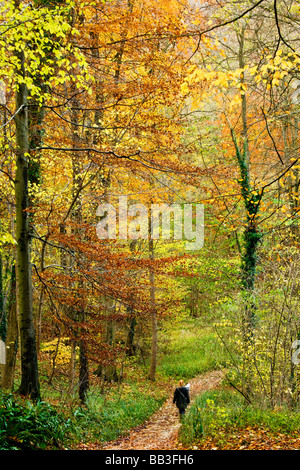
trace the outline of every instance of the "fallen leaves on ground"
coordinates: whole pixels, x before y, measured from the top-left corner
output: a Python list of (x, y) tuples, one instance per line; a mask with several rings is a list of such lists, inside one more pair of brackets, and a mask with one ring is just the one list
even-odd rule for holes
[[(180, 427), (180, 423), (177, 409), (173, 403), (173, 393), (169, 398), (155, 414), (146, 422), (130, 431), (128, 436), (119, 438), (115, 441), (102, 444), (81, 444), (76, 448), (81, 450), (187, 450), (178, 440), (178, 432)], [(236, 429), (229, 432), (226, 430), (220, 430), (217, 437), (208, 437), (193, 445), (192, 450), (296, 450), (300, 449), (300, 437), (296, 434), (291, 435), (280, 433), (272, 433), (265, 429), (260, 427), (248, 427), (245, 429)], [(218, 387), (223, 377), (222, 373), (218, 371), (214, 371), (202, 375), (191, 380), (191, 401), (203, 391)]]
[(265, 429), (260, 427), (249, 427), (245, 429), (238, 429), (231, 433), (225, 432), (222, 438), (222, 431), (217, 438), (208, 437), (194, 446), (194, 450), (296, 450), (300, 449), (300, 438), (298, 434), (292, 434), (292, 435), (280, 433), (272, 433)]
[[(82, 444), (76, 449), (87, 450), (95, 449), (116, 450), (178, 450), (178, 433), (180, 426), (180, 422), (177, 408), (173, 403), (173, 389), (170, 397), (152, 417), (142, 425), (130, 431), (128, 436), (117, 439), (116, 441), (97, 445)], [(212, 388), (216, 388), (220, 383), (223, 377), (222, 371), (212, 371), (195, 378), (190, 381), (191, 387), (191, 402), (201, 392)]]

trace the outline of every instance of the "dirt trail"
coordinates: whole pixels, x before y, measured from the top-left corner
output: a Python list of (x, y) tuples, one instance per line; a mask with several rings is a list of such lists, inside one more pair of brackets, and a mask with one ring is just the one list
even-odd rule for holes
[[(130, 432), (129, 436), (106, 444), (103, 448), (105, 450), (178, 450), (178, 433), (180, 425), (177, 407), (173, 403), (173, 393), (160, 409), (147, 421), (145, 425)], [(223, 377), (222, 371), (214, 371), (196, 377), (190, 381), (191, 387), (190, 394), (191, 402), (200, 392), (217, 387), (220, 383)]]

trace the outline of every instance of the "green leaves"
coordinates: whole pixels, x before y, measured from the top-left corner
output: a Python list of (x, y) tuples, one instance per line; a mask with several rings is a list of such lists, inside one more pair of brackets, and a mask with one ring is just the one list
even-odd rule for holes
[(71, 421), (65, 419), (48, 404), (41, 402), (35, 405), (28, 401), (17, 400), (12, 394), (4, 394), (0, 396), (0, 450), (39, 449), (46, 449), (49, 445), (52, 448), (59, 448), (66, 434), (71, 431)]
[[(87, 64), (84, 57), (77, 49), (71, 39), (79, 33), (76, 29), (71, 27), (70, 20), (70, 14), (74, 3), (67, 0), (61, 6), (58, 1), (55, 7), (49, 8), (49, 2), (37, 2), (43, 5), (35, 8), (29, 5), (16, 8), (13, 1), (4, 2), (0, 8), (0, 79), (4, 80), (6, 84), (14, 89), (25, 82), (31, 97), (35, 96), (42, 101), (50, 96), (46, 89), (65, 82), (69, 77), (68, 71), (72, 70), (73, 62), (78, 63), (80, 72), (75, 78), (83, 87), (87, 72)], [(24, 51), (25, 61), (25, 78), (21, 70), (21, 65), (16, 53)], [(57, 74), (57, 69), (64, 69), (64, 74)]]

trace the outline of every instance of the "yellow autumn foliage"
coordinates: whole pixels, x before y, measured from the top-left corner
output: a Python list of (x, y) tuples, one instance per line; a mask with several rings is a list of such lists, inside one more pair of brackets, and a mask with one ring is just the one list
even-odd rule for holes
[(53, 361), (54, 357), (56, 365), (65, 365), (69, 364), (71, 355), (71, 348), (68, 337), (64, 337), (62, 338), (55, 338), (54, 340), (44, 343), (41, 348), (41, 352), (48, 354)]

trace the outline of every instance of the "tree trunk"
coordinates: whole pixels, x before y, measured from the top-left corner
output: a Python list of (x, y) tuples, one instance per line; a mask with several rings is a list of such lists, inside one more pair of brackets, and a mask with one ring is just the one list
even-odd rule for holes
[(129, 317), (129, 327), (127, 335), (125, 344), (126, 350), (126, 355), (129, 357), (135, 356), (135, 350), (134, 339), (136, 323), (136, 316), (132, 307), (130, 306), (128, 307), (127, 308), (127, 313)]
[(3, 373), (1, 379), (1, 387), (4, 389), (8, 389), (12, 390), (14, 381), (14, 374), (16, 361), (16, 357), (18, 346), (18, 327), (17, 312), (16, 289), (16, 281), (15, 266), (13, 265), (12, 269), (11, 280), (10, 293), (8, 309), (7, 325), (6, 342), (6, 362), (3, 369)]
[[(40, 399), (40, 394), (38, 372), (38, 365), (35, 333), (33, 321), (32, 290), (32, 283), (30, 243), (28, 184), (28, 121), (27, 98), (27, 89), (26, 84), (21, 83), (16, 92), (16, 108), (18, 112), (15, 118), (16, 138), (16, 171), (15, 188), (16, 212), (17, 265), (16, 270), (18, 282), (18, 296), (20, 327), (21, 353), (21, 382), (19, 390), (20, 394), (28, 396), (34, 399)], [(24, 60), (24, 52), (15, 53), (22, 65), (22, 71), (24, 77), (25, 75)]]
[[(82, 179), (80, 174), (81, 170), (81, 160), (79, 155), (75, 152), (72, 163), (73, 175), (73, 197), (74, 203), (72, 211), (72, 218), (75, 223), (75, 227), (72, 234), (79, 239), (80, 239), (84, 236), (81, 228), (82, 220), (82, 203), (81, 199)], [(89, 387), (89, 373), (87, 349), (85, 339), (80, 337), (79, 341), (79, 398), (82, 404), (85, 404), (87, 394)], [(74, 148), (80, 147), (79, 124), (79, 114), (78, 110), (80, 106), (74, 89), (74, 97), (72, 100), (71, 117), (72, 115), (72, 140)], [(77, 322), (84, 322), (85, 318), (84, 306), (81, 305), (80, 309), (75, 312)], [(84, 330), (79, 326), (75, 334), (75, 336), (81, 337), (84, 333)], [(78, 290), (83, 289), (83, 281), (79, 280), (77, 283)], [(78, 260), (76, 268), (80, 269)], [(78, 258), (82, 255), (78, 254)], [(81, 295), (78, 292), (77, 295)]]
[[(104, 297), (105, 313), (106, 318), (104, 336), (103, 341), (107, 344), (112, 348), (114, 347), (115, 343), (115, 321), (111, 317), (115, 311), (116, 305), (114, 300), (109, 298)], [(104, 363), (100, 364), (94, 374), (102, 378), (104, 385), (104, 382), (110, 383), (119, 381), (119, 378), (115, 362), (108, 363), (102, 362)]]
[(1, 340), (0, 349), (1, 347), (0, 356), (0, 376), (2, 377), (3, 373), (5, 360), (6, 350), (5, 346), (6, 336), (6, 330), (7, 320), (5, 312), (4, 302), (3, 281), (3, 270), (2, 255), (0, 251), (0, 342)]
[(89, 366), (88, 359), (86, 351), (87, 349), (85, 343), (83, 339), (81, 339), (79, 343), (79, 398), (82, 404), (85, 404), (87, 395), (87, 392), (89, 388)]
[[(258, 248), (262, 238), (262, 234), (258, 225), (258, 212), (263, 193), (259, 190), (255, 191), (252, 187), (251, 182), (250, 156), (248, 138), (247, 109), (247, 102), (243, 90), (241, 94), (242, 105), (241, 109), (242, 125), (242, 134), (243, 142), (242, 149), (240, 149), (233, 129), (231, 128), (232, 139), (235, 147), (237, 161), (239, 166), (240, 176), (240, 186), (246, 212), (246, 219), (243, 237), (243, 246), (241, 263), (242, 281), (242, 285), (245, 301), (244, 330), (245, 338), (249, 339), (252, 334), (256, 319), (256, 304), (254, 300), (254, 293), (258, 255)], [(245, 29), (243, 28), (239, 37), (239, 67), (244, 68), (244, 37)], [(244, 76), (242, 73), (241, 78), (241, 85), (244, 85)]]
[(4, 301), (3, 280), (3, 266), (2, 255), (0, 251), (0, 340), (5, 341), (6, 337), (6, 317), (4, 307)]
[[(151, 328), (152, 332), (151, 347), (151, 358), (149, 374), (148, 376), (150, 380), (155, 380), (156, 369), (157, 361), (157, 319), (155, 301), (155, 282), (154, 271), (151, 265), (149, 269), (150, 287), (150, 294), (151, 316)], [(154, 251), (153, 240), (150, 236), (149, 241), (149, 255), (151, 260), (154, 260)]]
[(69, 386), (71, 393), (73, 392), (75, 384), (75, 380), (76, 360), (76, 341), (73, 339), (71, 339), (70, 344), (71, 349), (70, 360), (70, 367)]
[[(29, 141), (29, 153), (31, 154), (32, 151), (36, 154), (37, 148), (42, 146), (43, 140), (43, 134), (44, 132), (42, 126), (45, 113), (45, 109), (39, 105), (35, 99), (31, 99), (31, 105), (28, 111)], [(41, 183), (41, 168), (40, 161), (41, 155), (35, 155), (35, 159), (29, 159), (28, 166), (28, 179), (30, 184), (38, 187)], [(41, 343), (42, 317), (43, 297), (44, 299), (45, 288), (44, 284), (41, 285), (40, 298), (38, 304), (37, 310), (34, 314), (35, 318), (37, 341), (37, 352), (39, 352)], [(34, 207), (36, 203), (34, 195), (29, 198), (30, 218), (29, 222), (31, 231), (33, 230), (34, 220)], [(45, 241), (42, 248), (41, 261), (41, 273), (44, 269), (43, 265), (46, 247), (46, 241)], [(44, 89), (39, 80), (37, 86)]]

